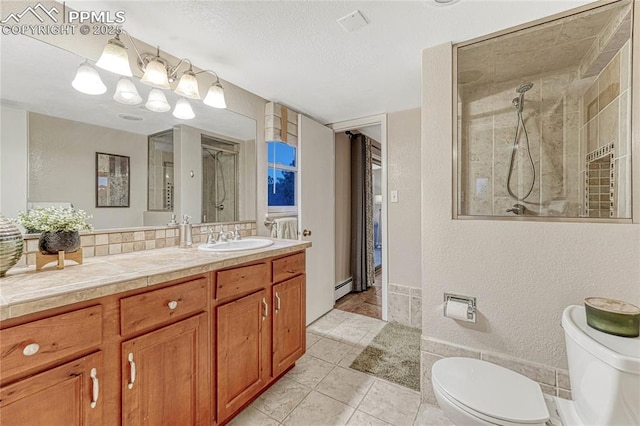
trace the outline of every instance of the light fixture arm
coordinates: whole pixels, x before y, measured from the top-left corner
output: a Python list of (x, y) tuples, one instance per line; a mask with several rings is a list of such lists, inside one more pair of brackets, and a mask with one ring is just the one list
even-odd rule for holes
[(169, 79), (174, 79), (177, 77), (178, 69), (183, 63), (188, 63), (189, 65), (188, 71), (189, 71), (193, 72), (192, 68), (193, 66), (192, 62), (188, 59), (187, 58), (183, 58), (174, 66), (168, 67), (167, 71)]
[(218, 74), (211, 70), (203, 70), (195, 73), (194, 74), (196, 75), (204, 73), (209, 73), (216, 77), (216, 83), (220, 84), (220, 80)]

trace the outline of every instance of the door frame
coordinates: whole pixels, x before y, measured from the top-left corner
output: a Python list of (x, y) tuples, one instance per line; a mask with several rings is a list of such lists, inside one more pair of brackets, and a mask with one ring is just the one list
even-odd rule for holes
[(336, 133), (368, 126), (377, 125), (381, 125), (381, 140), (379, 141), (381, 145), (382, 169), (381, 177), (382, 181), (382, 192), (383, 196), (382, 205), (382, 215), (381, 219), (382, 231), (381, 235), (382, 241), (382, 320), (387, 321), (388, 275), (388, 226), (387, 222), (388, 214), (388, 209), (387, 164), (387, 114), (376, 115), (329, 124), (327, 125)]

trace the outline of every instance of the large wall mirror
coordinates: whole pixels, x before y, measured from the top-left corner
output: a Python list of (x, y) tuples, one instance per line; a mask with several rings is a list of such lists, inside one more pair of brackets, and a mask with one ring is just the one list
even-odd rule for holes
[[(134, 106), (114, 102), (113, 95), (120, 76), (98, 69), (100, 76), (107, 88), (106, 94), (92, 96), (73, 90), (71, 83), (84, 58), (41, 41), (24, 36), (2, 36), (1, 53), (1, 100), (3, 109), (27, 110), (28, 180), (25, 209), (46, 203), (69, 203), (93, 216), (91, 222), (96, 229), (105, 229), (165, 225), (175, 213), (179, 219), (186, 213), (197, 223), (256, 220), (256, 121), (226, 109), (211, 108), (200, 101), (190, 101), (196, 117), (188, 120), (174, 118), (171, 110), (162, 113), (149, 111), (144, 106), (151, 88), (142, 84), (136, 77), (132, 79), (144, 101)], [(129, 158), (129, 207), (96, 207), (96, 156), (97, 152)], [(179, 97), (171, 91), (163, 91), (173, 110)], [(2, 126), (13, 126), (8, 119), (3, 119)], [(3, 140), (3, 150), (13, 142)]]
[(455, 216), (549, 217), (595, 219), (631, 219), (631, 57), (632, 1), (619, 1), (530, 27), (474, 42), (458, 45), (454, 51), (456, 62), (457, 141), (457, 178)]

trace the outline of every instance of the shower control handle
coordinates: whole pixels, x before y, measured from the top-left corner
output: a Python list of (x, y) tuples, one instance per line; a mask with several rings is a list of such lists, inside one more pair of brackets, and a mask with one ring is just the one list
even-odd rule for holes
[(522, 215), (525, 213), (526, 209), (526, 208), (524, 205), (520, 204), (514, 204), (512, 208), (506, 210), (507, 212), (511, 212), (515, 214), (516, 215)]

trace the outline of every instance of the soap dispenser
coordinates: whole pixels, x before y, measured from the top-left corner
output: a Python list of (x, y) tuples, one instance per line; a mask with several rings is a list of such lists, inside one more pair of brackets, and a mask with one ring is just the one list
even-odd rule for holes
[(179, 224), (179, 248), (190, 248), (192, 245), (192, 225), (193, 224), (189, 223), (190, 216), (186, 214), (183, 217), (183, 223)]

